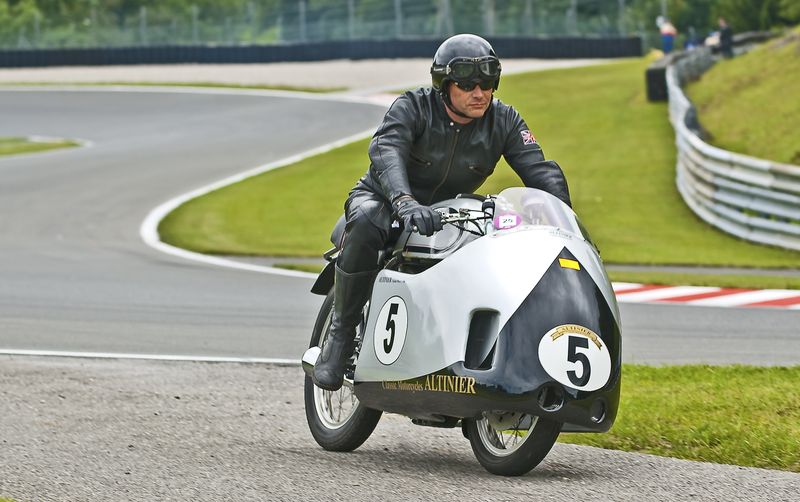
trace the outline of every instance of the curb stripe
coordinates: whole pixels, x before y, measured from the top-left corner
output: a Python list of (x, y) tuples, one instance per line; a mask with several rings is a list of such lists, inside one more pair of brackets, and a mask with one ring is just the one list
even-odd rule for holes
[(636, 285), (636, 287), (627, 289), (629, 288), (619, 290), (615, 289), (615, 293), (617, 296), (643, 292), (653, 291), (654, 290), (671, 289), (673, 286), (657, 285)]
[(725, 289), (713, 288), (713, 291), (701, 292), (679, 296), (670, 297), (659, 300), (665, 302), (686, 302), (690, 301), (729, 295), (749, 291), (751, 290), (739, 289)]
[(765, 301), (758, 302), (747, 304), (744, 306), (753, 307), (764, 306), (779, 307), (783, 306), (787, 307), (796, 305), (800, 307), (800, 296), (794, 296), (794, 297)]
[(613, 291), (617, 294), (643, 286), (641, 284), (633, 283), (617, 282), (613, 282), (612, 285)]
[(791, 295), (795, 295), (798, 293), (782, 290), (754, 290), (734, 293), (729, 295), (690, 301), (686, 303), (690, 305), (715, 306), (743, 306), (749, 304), (780, 299)]
[(800, 310), (800, 290), (758, 290), (735, 288), (703, 287), (699, 286), (680, 286), (648, 285), (635, 283), (615, 282), (612, 286), (619, 303), (634, 303), (677, 304), (692, 306), (724, 307), (782, 308), (787, 309)]
[(715, 290), (718, 288), (701, 288), (690, 286), (678, 286), (674, 287), (663, 287), (622, 295), (620, 300), (631, 303), (656, 302), (669, 297), (690, 295), (699, 292), (697, 291), (706, 292), (711, 290)]

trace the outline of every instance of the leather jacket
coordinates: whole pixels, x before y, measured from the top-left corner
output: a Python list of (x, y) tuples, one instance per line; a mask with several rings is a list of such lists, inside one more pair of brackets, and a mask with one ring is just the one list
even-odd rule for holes
[(381, 195), (390, 203), (403, 194), (411, 195), (421, 203), (426, 205), (476, 190), (493, 171), (502, 154), (526, 186), (547, 191), (571, 206), (568, 188), (563, 172), (556, 162), (545, 160), (541, 149), (521, 117), (514, 108), (494, 99), (484, 116), (464, 125), (451, 121), (440, 94), (428, 87), (404, 93), (393, 103), (371, 141), (369, 149), (370, 167), (355, 188), (368, 190)]

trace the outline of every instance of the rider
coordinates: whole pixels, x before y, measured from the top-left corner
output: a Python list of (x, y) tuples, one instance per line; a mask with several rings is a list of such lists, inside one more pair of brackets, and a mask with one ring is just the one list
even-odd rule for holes
[(406, 92), (393, 103), (373, 137), (369, 147), (370, 167), (351, 192), (345, 203), (346, 223), (343, 245), (335, 267), (334, 303), (329, 335), (314, 368), (314, 382), (323, 389), (337, 390), (342, 386), (346, 363), (353, 354), (355, 331), (378, 269), (378, 254), (386, 244), (395, 214), (405, 227), (415, 226), (422, 235), (431, 235), (442, 228), (441, 215), (431, 208), (430, 204), (476, 190), (492, 172), (502, 155), (527, 187), (543, 189), (570, 205), (569, 191), (563, 172), (556, 162), (545, 160), (540, 146), (519, 114), (511, 107), (493, 98), (493, 92), (499, 87), (501, 65), (491, 45), (481, 37), (469, 34), (460, 34), (445, 40), (436, 51), (431, 69), (432, 87)]

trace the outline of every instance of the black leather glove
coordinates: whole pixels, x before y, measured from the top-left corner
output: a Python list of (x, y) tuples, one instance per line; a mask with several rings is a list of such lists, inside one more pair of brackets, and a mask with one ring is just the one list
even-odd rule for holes
[(415, 225), (418, 232), (423, 235), (430, 236), (443, 228), (442, 218), (440, 213), (429, 207), (421, 205), (412, 197), (408, 195), (404, 195), (397, 198), (393, 203), (394, 208), (399, 218), (403, 220), (404, 227), (408, 229), (413, 229)]

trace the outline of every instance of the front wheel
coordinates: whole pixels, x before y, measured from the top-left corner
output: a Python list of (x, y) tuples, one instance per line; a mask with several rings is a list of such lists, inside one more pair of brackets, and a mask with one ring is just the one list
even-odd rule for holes
[[(311, 433), (319, 445), (327, 451), (352, 451), (359, 447), (371, 435), (381, 416), (381, 411), (363, 407), (353, 392), (352, 372), (346, 372), (344, 385), (337, 391), (328, 391), (315, 386), (310, 376), (305, 376), (304, 395), (306, 416)], [(333, 292), (331, 291), (327, 296), (319, 312), (309, 347), (322, 346), (329, 332), (333, 305)]]
[(465, 419), (465, 433), (470, 441), (474, 454), (481, 465), (490, 473), (506, 476), (520, 476), (530, 471), (542, 461), (554, 444), (560, 432), (561, 423), (528, 414), (505, 412), (485, 412), (480, 419)]

